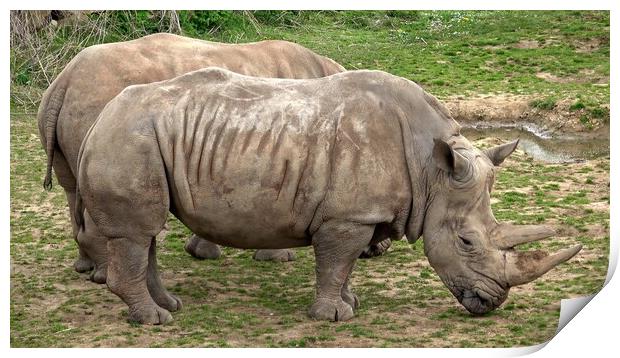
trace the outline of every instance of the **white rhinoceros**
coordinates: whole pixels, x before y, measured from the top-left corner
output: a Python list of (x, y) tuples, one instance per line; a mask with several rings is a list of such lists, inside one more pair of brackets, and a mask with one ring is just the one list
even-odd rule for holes
[[(131, 41), (93, 46), (81, 51), (65, 68), (46, 91), (39, 107), (38, 120), (40, 136), (48, 157), (47, 172), (44, 185), (50, 189), (52, 181), (52, 165), (60, 184), (66, 193), (72, 218), (74, 211), (77, 159), (79, 148), (86, 133), (106, 104), (128, 85), (148, 83), (173, 78), (184, 73), (210, 66), (218, 66), (243, 74), (262, 77), (309, 78), (321, 77), (344, 71), (344, 68), (329, 58), (321, 56), (299, 45), (284, 41), (266, 41), (235, 45), (210, 42), (163, 33), (151, 35)], [(95, 268), (90, 277), (94, 282), (105, 283), (107, 256), (106, 242), (98, 232), (86, 214), (86, 225), (79, 232), (73, 222), (73, 235), (80, 248), (80, 255), (74, 266), (81, 273)], [(186, 251), (198, 258), (219, 258), (220, 251), (217, 246), (194, 235), (185, 246)], [(292, 250), (267, 250), (255, 254), (256, 259), (288, 260), (294, 257)], [(388, 241), (368, 251), (381, 255)]]
[[(107, 105), (84, 140), (79, 160), (77, 209), (83, 204), (105, 237), (110, 251), (107, 286), (127, 304), (132, 321), (155, 324), (171, 321), (170, 311), (180, 308), (180, 301), (165, 290), (157, 272), (154, 237), (164, 226), (169, 210), (194, 232), (221, 245), (241, 248), (274, 249), (313, 245), (316, 257), (316, 298), (308, 313), (316, 319), (349, 320), (360, 302), (347, 285), (356, 259), (367, 245), (404, 235), (413, 242), (423, 234), (425, 254), (447, 287), (470, 312), (483, 313), (496, 308), (506, 299), (509, 287), (530, 281), (579, 252), (580, 245), (554, 254), (514, 251), (513, 246), (554, 234), (545, 226), (515, 226), (497, 223), (490, 208), (490, 194), (497, 166), (517, 147), (513, 142), (483, 152), (473, 147), (440, 102), (409, 80), (378, 71), (352, 71), (312, 80), (265, 79), (244, 76), (219, 68), (208, 68), (157, 83), (128, 87)], [(83, 210), (76, 210), (78, 224)]]

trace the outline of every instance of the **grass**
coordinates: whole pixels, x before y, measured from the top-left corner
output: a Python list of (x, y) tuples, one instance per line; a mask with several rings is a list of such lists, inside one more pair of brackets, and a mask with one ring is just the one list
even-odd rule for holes
[[(530, 284), (513, 288), (503, 307), (482, 317), (471, 316), (458, 304), (428, 264), (420, 241), (414, 245), (396, 241), (387, 255), (375, 259), (358, 261), (351, 284), (363, 303), (353, 320), (341, 323), (315, 322), (305, 314), (314, 297), (314, 258), (311, 248), (296, 249), (297, 261), (290, 263), (255, 262), (250, 251), (224, 248), (221, 260), (196, 261), (183, 251), (184, 241), (191, 233), (171, 216), (168, 231), (158, 242), (158, 258), (165, 285), (183, 300), (184, 307), (169, 325), (154, 327), (126, 323), (127, 307), (103, 286), (94, 284), (71, 269), (78, 250), (71, 237), (65, 198), (58, 184), (48, 193), (41, 186), (45, 163), (33, 113), (46, 84), (36, 67), (15, 48), (11, 53), (11, 238), (10, 242), (11, 264), (10, 341), (12, 347), (180, 347), (336, 347), (506, 347), (538, 344), (551, 338), (556, 330), (561, 299), (592, 294), (600, 289), (606, 275), (609, 245), (609, 158), (564, 165), (545, 165), (518, 152), (506, 161), (494, 188), (493, 209), (498, 220), (527, 224), (545, 222), (558, 228), (558, 239), (528, 245), (532, 248), (555, 249), (579, 242), (585, 247), (579, 256)], [(242, 42), (271, 38), (292, 40), (334, 59), (350, 69), (362, 68), (379, 69), (413, 79), (441, 98), (496, 93), (527, 95), (543, 103), (569, 100), (575, 113), (586, 116), (588, 122), (608, 119), (609, 87), (598, 83), (609, 77), (609, 12), (567, 11), (507, 11), (327, 12), (253, 12), (256, 24), (248, 23), (249, 14), (220, 12), (210, 17), (179, 12), (180, 23), (188, 34), (217, 41)], [(131, 18), (140, 31), (128, 32), (130, 36), (156, 30), (139, 11)], [(71, 39), (71, 31), (64, 29), (53, 35), (60, 46)], [(541, 71), (564, 80), (555, 83), (536, 76)], [(103, 41), (124, 39), (110, 29)], [(599, 44), (582, 53), (585, 42)], [(491, 144), (487, 139), (474, 143), (483, 147)], [(58, 69), (49, 67), (47, 76), (53, 77)]]
[[(413, 18), (404, 17), (394, 18), (382, 13), (374, 13), (363, 27), (351, 28), (346, 22), (369, 16), (363, 13), (348, 14), (349, 19), (343, 19), (344, 15), (331, 13), (322, 17), (323, 21), (303, 23), (302, 28), (264, 28), (261, 38), (282, 38), (298, 42), (335, 59), (349, 69), (366, 68), (384, 70), (416, 81), (432, 93), (442, 98), (457, 96), (467, 97), (484, 93), (504, 93), (539, 97), (546, 109), (553, 106), (547, 98), (558, 97), (575, 100), (579, 97), (598, 109), (609, 102), (609, 87), (592, 85), (598, 80), (609, 76), (608, 20), (608, 13), (593, 12), (451, 11), (418, 12)], [(575, 52), (577, 46), (591, 39), (600, 39), (603, 45), (590, 53)], [(566, 80), (565, 83), (547, 81), (536, 76), (539, 72), (545, 72)], [(588, 70), (589, 80), (582, 83), (570, 79)], [(525, 40), (534, 41), (538, 44), (536, 48), (521, 48), (520, 43)], [(248, 40), (258, 39), (248, 36)]]
[[(11, 119), (11, 194), (11, 256), (13, 268), (11, 279), (11, 346), (16, 347), (78, 346), (221, 347), (253, 346), (272, 347), (322, 347), (345, 346), (370, 347), (452, 346), (459, 347), (500, 347), (538, 344), (553, 337), (557, 325), (560, 299), (591, 294), (599, 290), (605, 278), (609, 240), (608, 179), (608, 159), (558, 166), (535, 162), (520, 152), (508, 160), (498, 177), (493, 196), (494, 213), (499, 220), (526, 223), (546, 222), (559, 228), (559, 238), (528, 247), (554, 250), (579, 241), (585, 248), (578, 258), (553, 270), (543, 278), (527, 285), (513, 288), (506, 303), (499, 309), (482, 317), (471, 316), (455, 300), (425, 260), (421, 243), (410, 245), (403, 241), (396, 242), (387, 255), (375, 259), (358, 261), (351, 285), (363, 303), (354, 320), (341, 323), (316, 322), (305, 316), (314, 294), (314, 260), (311, 248), (296, 249), (297, 261), (289, 263), (255, 262), (251, 257), (253, 252), (224, 248), (221, 260), (196, 261), (183, 251), (183, 242), (190, 232), (174, 218), (169, 221), (170, 230), (158, 245), (158, 256), (165, 285), (185, 302), (183, 310), (174, 314), (174, 323), (159, 327), (133, 325), (126, 322), (126, 306), (103, 286), (88, 282), (86, 275), (74, 272), (71, 267), (76, 254), (76, 245), (69, 237), (70, 230), (63, 195), (57, 186), (49, 193), (42, 192), (40, 181), (44, 160), (32, 117), (15, 115)], [(575, 178), (568, 189), (564, 178)], [(488, 145), (483, 139), (475, 144), (483, 147)], [(587, 178), (593, 178), (593, 184), (586, 184)]]
[(553, 109), (556, 105), (557, 100), (553, 97), (548, 97), (550, 98), (540, 99), (536, 99), (530, 102), (530, 106), (541, 109), (545, 110), (549, 110)]

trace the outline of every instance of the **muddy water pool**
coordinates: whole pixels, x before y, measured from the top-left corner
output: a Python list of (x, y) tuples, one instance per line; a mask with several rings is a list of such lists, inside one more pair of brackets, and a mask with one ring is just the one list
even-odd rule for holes
[(521, 124), (499, 125), (487, 123), (460, 123), (463, 127), (461, 133), (470, 140), (492, 137), (499, 138), (505, 141), (520, 139), (519, 148), (535, 159), (549, 163), (569, 163), (609, 156), (609, 128), (603, 128), (593, 132), (565, 134), (557, 134), (548, 132), (534, 125), (525, 123)]

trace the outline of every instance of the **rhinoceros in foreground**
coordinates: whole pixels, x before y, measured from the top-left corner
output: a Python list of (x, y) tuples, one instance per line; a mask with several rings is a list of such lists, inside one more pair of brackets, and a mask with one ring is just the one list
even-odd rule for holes
[[(65, 189), (72, 218), (74, 210), (78, 151), (84, 136), (106, 104), (128, 85), (148, 83), (173, 78), (184, 73), (210, 66), (226, 68), (239, 73), (262, 77), (307, 78), (321, 77), (344, 71), (342, 66), (299, 45), (284, 41), (265, 41), (254, 43), (235, 45), (215, 43), (168, 34), (154, 34), (132, 41), (92, 46), (82, 51), (69, 63), (45, 93), (40, 105), (38, 116), (40, 136), (48, 157), (45, 187), (51, 187), (52, 163), (60, 185)], [(95, 268), (91, 275), (93, 282), (105, 283), (107, 259), (106, 241), (92, 223), (90, 216), (86, 213), (84, 226), (80, 232), (73, 224), (73, 234), (80, 248), (80, 255), (74, 266), (81, 273)], [(219, 247), (194, 235), (187, 243), (186, 250), (194, 256), (200, 258), (214, 258), (219, 256)], [(289, 260), (293, 254), (291, 250), (260, 251), (255, 254), (257, 259)], [(385, 244), (369, 250), (383, 252)]]
[(471, 146), (442, 104), (411, 81), (378, 71), (352, 71), (312, 80), (263, 79), (244, 76), (211, 67), (157, 83), (128, 87), (106, 106), (84, 141), (79, 161), (77, 206), (84, 205), (108, 242), (110, 257), (107, 286), (127, 304), (131, 321), (154, 324), (171, 321), (171, 311), (181, 308), (180, 301), (165, 290), (158, 276), (154, 236), (163, 228), (169, 210), (194, 232), (220, 245), (243, 248), (272, 249), (313, 245), (316, 258), (316, 298), (308, 313), (315, 319), (344, 320), (352, 318), (360, 300), (349, 290), (349, 278), (356, 259), (367, 245), (404, 235), (413, 242), (423, 234), (425, 253), (444, 283), (466, 309), (477, 314), (493, 310), (506, 299), (509, 288), (532, 280), (579, 252), (580, 245), (552, 255), (541, 252), (518, 252), (513, 246), (552, 235), (553, 231), (543, 226), (515, 226), (497, 223), (490, 208), (490, 194), (497, 166), (517, 147), (513, 142), (483, 152)]

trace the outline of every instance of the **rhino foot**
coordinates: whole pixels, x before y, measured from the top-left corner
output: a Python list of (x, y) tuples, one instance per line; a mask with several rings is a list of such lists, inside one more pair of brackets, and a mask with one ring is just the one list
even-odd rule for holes
[(92, 282), (100, 284), (105, 284), (107, 279), (107, 265), (103, 266), (96, 266), (92, 272), (91, 273), (89, 278)]
[(80, 273), (84, 273), (90, 271), (94, 268), (94, 263), (91, 259), (81, 256), (74, 262), (73, 266), (76, 272)]
[(318, 298), (314, 303), (309, 310), (309, 316), (317, 320), (340, 321), (345, 321), (354, 317), (354, 314), (352, 306), (342, 300), (323, 298)]
[(350, 305), (353, 309), (354, 310), (358, 309), (360, 306), (360, 301), (357, 295), (349, 291), (343, 291), (341, 295), (344, 302)]
[(198, 259), (218, 259), (221, 255), (221, 250), (219, 246), (209, 241), (194, 234), (187, 241), (185, 245), (185, 251), (194, 257)]
[(258, 261), (271, 261), (282, 262), (293, 261), (296, 259), (295, 254), (292, 250), (288, 249), (262, 249), (256, 251), (253, 256), (254, 259)]
[(182, 301), (177, 297), (171, 294), (166, 291), (160, 294), (153, 298), (156, 303), (161, 307), (171, 312), (179, 311), (182, 307)]
[(386, 252), (391, 245), (391, 239), (388, 238), (378, 243), (373, 245), (369, 245), (360, 255), (359, 258), (370, 258), (382, 255)]
[(154, 304), (146, 306), (134, 309), (130, 309), (128, 321), (143, 324), (157, 325), (169, 323), (173, 320), (172, 316), (169, 311)]

